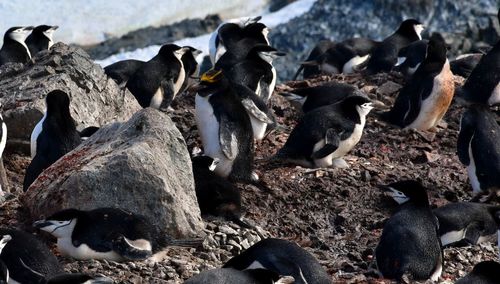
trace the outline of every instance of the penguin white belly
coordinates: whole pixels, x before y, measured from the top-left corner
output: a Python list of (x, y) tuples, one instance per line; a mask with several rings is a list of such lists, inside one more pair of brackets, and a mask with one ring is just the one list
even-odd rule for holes
[(205, 155), (215, 158), (219, 158), (219, 162), (214, 172), (220, 176), (227, 177), (230, 173), (232, 169), (232, 165), (233, 161), (229, 160), (223, 153), (221, 148), (219, 136), (219, 128), (220, 126), (216, 118), (211, 105), (208, 100), (210, 96), (202, 97), (196, 94), (195, 101), (195, 116), (199, 132), (204, 148)]
[(150, 107), (152, 108), (159, 109), (163, 100), (164, 95), (163, 91), (164, 90), (160, 87), (155, 93), (152, 98), (150, 103)]
[(262, 140), (264, 137), (266, 132), (267, 124), (268, 123), (262, 122), (254, 117), (251, 113), (249, 113), (250, 121), (251, 119), (251, 124), (252, 126), (254, 139), (258, 140)]
[(488, 100), (488, 104), (491, 105), (500, 104), (500, 83), (498, 83), (494, 89), (491, 95)]
[(46, 118), (46, 113), (45, 113), (41, 120), (37, 123), (32, 132), (31, 135), (30, 139), (31, 157), (32, 159), (36, 155), (36, 151), (37, 143), (36, 144), (37, 139), (41, 132), (43, 128), (43, 123)]
[(356, 56), (352, 58), (347, 62), (344, 64), (343, 69), (343, 73), (346, 74), (350, 74), (355, 72), (355, 68), (359, 65), (363, 63), (369, 58), (369, 54), (368, 54), (364, 56)]
[(446, 233), (441, 236), (441, 241), (443, 246), (460, 241), (461, 240), (465, 237), (466, 230), (464, 229), (457, 231), (451, 231)]
[[(2, 128), (2, 137), (0, 137), (0, 159), (2, 156), (6, 146), (7, 134), (7, 128), (5, 122), (3, 122), (1, 126)], [(3, 120), (2, 116), (0, 114), (0, 118)]]
[(474, 139), (474, 134), (471, 138), (471, 142), (470, 141), (468, 151), (470, 163), (467, 167), (467, 171), (469, 178), (471, 184), (473, 189), (473, 194), (475, 195), (481, 192), (481, 189), (480, 184), (478, 178), (476, 174), (476, 168), (474, 158), (472, 152), (471, 143), (473, 139)]
[(185, 69), (184, 71), (184, 66), (182, 62), (183, 61), (179, 59), (179, 61), (181, 65), (181, 67), (178, 78), (177, 79), (174, 84), (174, 98), (178, 93), (182, 86), (185, 80), (186, 76)]
[(81, 260), (96, 259), (104, 259), (119, 262), (125, 259), (114, 251), (104, 252), (98, 252), (93, 250), (85, 244), (82, 244), (76, 248), (73, 244), (71, 238), (58, 238), (57, 245), (60, 252), (64, 255), (69, 256), (73, 258)]
[(325, 73), (332, 74), (339, 74), (339, 72), (338, 68), (334, 66), (329, 64), (324, 63), (320, 65), (320, 70)]
[(268, 95), (267, 101), (269, 101), (274, 91), (276, 85), (276, 81), (277, 75), (276, 70), (273, 66), (271, 69), (273, 77), (273, 78), (270, 84), (269, 85), (269, 93), (268, 91), (269, 97)]

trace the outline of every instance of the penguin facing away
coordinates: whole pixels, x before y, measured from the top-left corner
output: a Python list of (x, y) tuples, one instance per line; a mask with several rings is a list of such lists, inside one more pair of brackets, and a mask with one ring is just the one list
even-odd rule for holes
[(221, 70), (211, 70), (201, 76), (200, 83), (192, 88), (191, 91), (197, 92), (195, 99), (195, 118), (203, 145), (205, 155), (219, 159), (219, 163), (214, 171), (218, 176), (226, 177), (234, 181), (254, 181), (258, 178), (252, 173), (253, 167), (253, 133), (250, 119), (238, 95), (229, 81), (224, 75)]
[(338, 103), (321, 107), (306, 113), (295, 127), (289, 136), (285, 144), (279, 151), (274, 158), (278, 160), (282, 160), (297, 164), (306, 167), (314, 168), (323, 167), (348, 167), (347, 163), (342, 159), (359, 141), (361, 138), (367, 115), (373, 107), (369, 99), (361, 96), (350, 96)]
[(496, 121), (495, 115), (489, 110), (487, 106), (476, 105), (472, 105), (462, 115), (457, 143), (457, 152), (460, 162), (467, 167), (468, 176), (472, 187), (474, 196), (473, 200), (478, 200), (482, 195), (490, 193), (487, 199), (492, 199), (500, 189), (500, 152), (500, 127)]
[(411, 77), (415, 72), (419, 65), (425, 60), (427, 51), (428, 40), (418, 40), (399, 50), (398, 55), (398, 61), (396, 65), (395, 64), (395, 69), (403, 73), (407, 78)]
[(39, 52), (45, 50), (49, 50), (54, 43), (53, 39), (53, 35), (54, 31), (58, 29), (58, 26), (41, 25), (34, 28), (31, 33), (26, 39), (25, 42), (29, 49), (31, 56), (35, 56)]
[(179, 93), (180, 94), (187, 90), (189, 86), (194, 85), (194, 78), (192, 77), (198, 76), (199, 72), (199, 66), (196, 60), (197, 56), (203, 52), (200, 50), (198, 50), (190, 46), (183, 47), (189, 49), (181, 58), (185, 72), (185, 79)]
[(464, 54), (457, 57), (453, 60), (450, 61), (450, 68), (453, 74), (456, 75), (466, 78), (468, 78), (483, 56), (485, 54), (479, 53), (473, 53), (471, 54)]
[[(336, 44), (335, 42), (328, 40), (322, 40), (312, 49), (307, 58), (304, 62), (309, 62), (314, 61), (320, 56), (325, 53), (325, 52)], [(322, 74), (318, 64), (301, 64), (299, 68), (296, 72), (292, 80), (297, 80), (297, 79), (301, 72), (303, 72), (303, 79), (307, 79), (317, 75)]]
[(384, 278), (399, 280), (400, 281), (405, 274), (416, 280), (423, 280), (430, 279), (436, 282), (441, 275), (443, 258), (439, 234), (439, 224), (437, 219), (430, 208), (426, 190), (419, 182), (408, 180), (394, 183), (382, 187), (390, 192), (395, 200), (399, 200), (400, 205), (398, 209), (389, 219), (385, 224), (383, 230), (380, 240), (375, 251), (377, 266), (379, 271)]
[(133, 59), (128, 59), (130, 60), (125, 60), (119, 61), (104, 67), (104, 72), (111, 78), (120, 86), (125, 86), (126, 83), (133, 74), (147, 62)]
[[(47, 168), (64, 155), (74, 149), (81, 143), (81, 139), (77, 130), (73, 119), (71, 116), (69, 107), (70, 101), (68, 95), (64, 92), (60, 90), (54, 90), (49, 93), (46, 98), (46, 114), (42, 119), (40, 128), (35, 127), (32, 136), (32, 140), (36, 141), (35, 155), (27, 169), (23, 184), (23, 190), (26, 191), (43, 170)], [(37, 136), (35, 132), (41, 129)]]
[(235, 283), (242, 284), (276, 284), (295, 283), (291, 277), (281, 279), (277, 273), (266, 269), (250, 269), (242, 271), (231, 268), (217, 268), (219, 269), (214, 269), (203, 271), (199, 274), (192, 277), (185, 282), (185, 284), (231, 284)]
[(428, 130), (436, 127), (439, 122), (445, 114), (452, 101), (454, 93), (454, 87), (453, 74), (451, 73), (449, 63), (446, 57), (446, 46), (443, 38), (435, 32), (431, 37), (428, 45), (426, 58), (420, 65), (409, 81), (401, 89), (394, 105), (389, 112), (382, 114), (382, 119), (401, 127), (423, 130)]
[(11, 62), (26, 63), (31, 59), (31, 55), (28, 47), (25, 42), (26, 39), (34, 28), (30, 26), (31, 27), (13, 27), (7, 30), (4, 35), (3, 44), (0, 50), (0, 66), (6, 63)]
[(478, 284), (496, 284), (500, 283), (498, 277), (498, 273), (500, 270), (500, 263), (493, 261), (482, 261), (474, 266), (473, 270), (468, 274), (462, 278), (455, 282), (455, 284), (467, 284), (471, 283)]
[(165, 112), (179, 92), (185, 80), (186, 75), (181, 57), (190, 49), (187, 47), (180, 47), (174, 44), (166, 44), (161, 47), (157, 55), (147, 62), (132, 75), (127, 82), (126, 86), (143, 108), (150, 107), (158, 109)]
[(245, 251), (229, 260), (224, 264), (223, 268), (233, 268), (239, 270), (246, 270), (260, 268), (271, 270), (281, 275), (292, 276), (297, 284), (324, 284), (331, 283), (331, 279), (323, 267), (319, 263), (314, 256), (296, 244), (286, 240), (270, 238), (259, 241)]
[(104, 259), (112, 261), (140, 260), (145, 259), (171, 245), (180, 246), (197, 246), (203, 241), (198, 239), (188, 240), (172, 240), (168, 235), (157, 228), (141, 215), (131, 213), (121, 209), (113, 208), (99, 208), (87, 211), (72, 209), (61, 210), (44, 220), (36, 221), (33, 226), (56, 237), (58, 250), (63, 254), (79, 260), (98, 259)]

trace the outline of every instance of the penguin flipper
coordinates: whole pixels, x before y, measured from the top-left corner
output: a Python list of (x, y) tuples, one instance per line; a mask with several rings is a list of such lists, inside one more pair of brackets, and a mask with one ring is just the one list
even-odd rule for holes
[(118, 253), (118, 254), (127, 259), (134, 260), (140, 260), (148, 258), (152, 255), (152, 251), (148, 249), (142, 249), (134, 245), (122, 235), (121, 235), (112, 241), (112, 249)]
[(477, 244), (479, 239), (481, 235), (480, 233), (483, 229), (484, 226), (480, 223), (479, 222), (475, 222), (466, 227), (467, 228), (465, 234), (464, 239), (469, 245), (473, 245)]
[(236, 138), (236, 134), (234, 133), (234, 129), (237, 129), (238, 126), (233, 122), (229, 120), (227, 116), (222, 115), (220, 119), (219, 136), (219, 141), (222, 151), (226, 157), (230, 160), (234, 160), (238, 153), (238, 142)]
[(174, 83), (172, 78), (168, 79), (165, 79), (161, 81), (161, 87), (163, 91), (163, 99), (160, 105), (159, 110), (166, 112), (175, 97), (174, 90)]
[(460, 129), (457, 141), (457, 151), (458, 157), (461, 163), (465, 165), (469, 165), (470, 163), (469, 151), (469, 147), (472, 137), (474, 134), (474, 130), (472, 126), (468, 123), (464, 117), (461, 122), (461, 129)]
[(329, 155), (335, 151), (338, 147), (340, 143), (342, 132), (339, 133), (337, 130), (330, 128), (331, 129), (327, 129), (325, 136), (325, 145), (320, 149), (312, 154), (311, 157), (314, 159), (320, 159), (325, 157)]
[(266, 112), (265, 112), (258, 108), (254, 101), (250, 98), (246, 98), (242, 100), (242, 103), (246, 110), (252, 114), (255, 118), (262, 122), (269, 124), (273, 123), (273, 120), (267, 116)]

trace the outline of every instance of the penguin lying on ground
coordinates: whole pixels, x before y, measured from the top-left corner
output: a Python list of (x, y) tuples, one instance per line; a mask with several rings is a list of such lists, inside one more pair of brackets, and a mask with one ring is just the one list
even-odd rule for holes
[(180, 47), (174, 44), (166, 44), (161, 47), (157, 55), (147, 62), (132, 75), (127, 82), (126, 86), (143, 108), (150, 107), (158, 109), (165, 112), (181, 89), (186, 77), (186, 73), (181, 58), (186, 52), (190, 51), (189, 47)]
[(35, 56), (39, 52), (45, 50), (49, 50), (54, 43), (53, 38), (53, 32), (58, 29), (58, 26), (41, 25), (34, 28), (31, 33), (26, 39), (25, 42), (29, 49), (31, 56)]
[(500, 263), (493, 261), (482, 261), (474, 266), (473, 270), (470, 273), (456, 281), (455, 284), (468, 284), (472, 283), (477, 284), (496, 284), (500, 283), (498, 276), (498, 272), (500, 271)]
[(450, 68), (453, 74), (456, 75), (460, 76), (464, 78), (468, 78), (474, 69), (480, 61), (484, 54), (480, 53), (474, 53), (470, 54), (467, 54), (461, 55), (450, 61)]
[(415, 72), (420, 64), (425, 60), (427, 51), (428, 44), (429, 40), (419, 40), (414, 42), (413, 42), (407, 46), (402, 48), (398, 53), (398, 61), (395, 66), (395, 70), (399, 71), (409, 79)]
[(253, 172), (253, 132), (251, 122), (241, 101), (233, 86), (225, 76), (221, 70), (214, 70), (212, 69), (201, 76), (200, 83), (190, 90), (197, 93), (195, 99), (195, 116), (198, 129), (203, 145), (205, 155), (218, 159), (219, 163), (214, 172), (220, 176), (229, 178), (234, 181), (254, 181), (258, 179)]
[(184, 240), (172, 240), (167, 233), (162, 231), (149, 222), (145, 217), (115, 208), (99, 208), (88, 211), (73, 209), (64, 209), (43, 220), (37, 221), (32, 226), (47, 232), (56, 237), (58, 250), (63, 254), (80, 260), (97, 259), (104, 259), (112, 261), (141, 260), (147, 258), (169, 246), (196, 246), (202, 243), (202, 239)]
[(500, 142), (500, 127), (496, 121), (495, 115), (489, 110), (487, 106), (473, 105), (466, 110), (462, 116), (460, 126), (460, 130), (457, 142), (457, 151), (459, 159), (463, 165), (467, 167), (468, 176), (473, 189), (474, 196), (473, 200), (478, 200), (483, 195), (489, 193), (487, 200), (494, 198), (500, 189)]
[[(337, 43), (329, 40), (322, 40), (312, 49), (307, 58), (304, 62), (309, 62), (316, 61), (316, 59)], [(297, 80), (299, 75), (303, 70), (303, 79), (307, 79), (317, 75), (321, 74), (321, 72), (319, 64), (307, 64), (303, 65), (301, 64), (299, 68), (296, 72), (292, 80)]]
[(414, 19), (409, 19), (402, 22), (398, 29), (374, 48), (367, 63), (367, 67), (366, 70), (368, 74), (374, 74), (380, 72), (389, 72), (396, 64), (399, 50), (413, 42), (422, 39), (421, 34), (425, 27), (418, 21)]
[(31, 59), (31, 55), (28, 47), (25, 42), (26, 38), (27, 38), (34, 27), (13, 27), (7, 30), (4, 35), (3, 44), (0, 50), (0, 66), (4, 64), (9, 62), (26, 63)]
[(430, 208), (426, 190), (419, 182), (408, 180), (410, 181), (401, 181), (382, 187), (391, 192), (394, 199), (399, 201), (400, 205), (399, 209), (391, 216), (384, 226), (383, 231), (375, 252), (377, 265), (378, 269), (384, 278), (393, 279), (400, 281), (404, 275), (410, 276), (414, 280), (423, 280), (430, 279), (436, 282), (441, 275), (442, 269), (443, 258), (439, 234), (439, 225), (436, 217)]
[(209, 215), (222, 217), (227, 220), (232, 221), (242, 227), (250, 228), (253, 227), (241, 219), (242, 210), (241, 201), (241, 194), (239, 189), (225, 179), (217, 175), (213, 172), (217, 166), (219, 160), (206, 156), (196, 156), (192, 158), (192, 163), (196, 194), (201, 213), (203, 215)]
[(46, 98), (46, 112), (39, 124), (41, 127), (36, 126), (31, 136), (32, 145), (31, 143), (32, 150), (35, 154), (30, 164), (27, 168), (23, 184), (23, 189), (25, 192), (45, 168), (46, 169), (61, 157), (75, 148), (81, 143), (81, 138), (76, 128), (74, 120), (71, 116), (69, 107), (70, 101), (68, 95), (64, 92), (60, 90), (54, 90), (49, 93)]
[(336, 82), (328, 82), (321, 85), (296, 89), (290, 92), (286, 92), (278, 93), (290, 102), (297, 108), (301, 110), (305, 113), (309, 112), (323, 106), (337, 103), (348, 97), (357, 95), (362, 96), (366, 96), (355, 87), (349, 84)]
[(250, 269), (242, 271), (230, 268), (220, 268), (203, 271), (199, 274), (192, 277), (185, 282), (185, 284), (236, 284), (234, 283), (243, 284), (283, 284), (294, 283), (294, 281), (289, 277), (280, 278), (278, 273), (265, 269)]
[(295, 284), (324, 284), (331, 283), (331, 279), (325, 270), (313, 256), (295, 243), (285, 240), (269, 238), (260, 241), (249, 248), (245, 251), (226, 262), (223, 267), (226, 268), (233, 268), (239, 270), (245, 270), (259, 268), (264, 268), (285, 276), (292, 276), (295, 280)]
[(282, 160), (298, 164), (304, 167), (309, 167), (313, 168), (322, 167), (348, 167), (347, 163), (342, 159), (360, 140), (366, 120), (366, 116), (370, 111), (373, 108), (369, 99), (361, 96), (350, 96), (338, 103), (318, 108), (305, 114), (292, 131), (285, 144), (279, 151), (274, 158), (278, 160)]
[(422, 130), (434, 129), (443, 117), (451, 103), (454, 93), (454, 87), (453, 74), (451, 73), (449, 63), (446, 57), (446, 46), (443, 38), (435, 32), (431, 37), (428, 45), (426, 58), (420, 65), (409, 81), (402, 88), (393, 106), (389, 112), (382, 114), (382, 119), (401, 127)]

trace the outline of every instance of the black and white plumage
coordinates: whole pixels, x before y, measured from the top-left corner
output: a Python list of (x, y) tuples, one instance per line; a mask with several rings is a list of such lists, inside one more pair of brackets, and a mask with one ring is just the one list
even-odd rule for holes
[(187, 90), (190, 86), (195, 84), (193, 76), (194, 77), (198, 76), (199, 72), (199, 66), (196, 57), (202, 53), (201, 49), (200, 51), (190, 46), (183, 47), (188, 49), (181, 58), (181, 60), (183, 63), (183, 67), (185, 71), (185, 79), (180, 90), (179, 89), (179, 94)]
[(53, 39), (53, 35), (54, 31), (58, 29), (58, 26), (41, 25), (34, 28), (31, 33), (26, 39), (25, 42), (29, 49), (31, 56), (35, 56), (39, 52), (45, 50), (49, 50), (54, 43)]
[(347, 163), (342, 159), (360, 140), (366, 120), (366, 116), (370, 111), (373, 108), (369, 99), (361, 96), (350, 96), (338, 103), (321, 107), (307, 113), (302, 118), (293, 130), (283, 148), (279, 150), (275, 157), (277, 159), (295, 163), (305, 167), (348, 167)]
[[(0, 163), (3, 163), (3, 153), (5, 149), (7, 140), (7, 127), (2, 115), (0, 113)], [(0, 196), (2, 191), (1, 183), (0, 186)]]
[[(9, 273), (8, 268), (4, 262), (2, 260), (0, 256), (0, 284), (1, 283), (7, 283), (9, 280)], [(6, 245), (12, 238), (10, 235), (1, 235), (0, 242), (0, 255), (3, 249)]]
[(475, 199), (479, 198), (484, 194), (490, 193), (489, 198), (493, 198), (498, 190), (500, 190), (500, 142), (500, 126), (497, 124), (495, 115), (489, 110), (487, 106), (473, 105), (466, 110), (462, 116), (460, 126), (460, 130), (457, 143), (457, 151), (459, 159), (462, 164), (466, 166)]
[(398, 53), (398, 61), (396, 65), (396, 69), (404, 74), (405, 76), (410, 77), (414, 74), (420, 64), (425, 60), (427, 52), (428, 40), (420, 40), (413, 42), (405, 47), (401, 48)]
[(493, 217), (492, 212), (500, 211), (500, 207), (485, 204), (468, 202), (460, 202), (456, 203), (450, 203), (435, 209), (433, 211), (439, 221), (439, 229), (442, 246), (456, 244), (462, 244), (473, 245), (487, 241), (496, 240), (498, 227)]
[(250, 119), (242, 102), (233, 85), (224, 75), (222, 71), (218, 70), (212, 70), (202, 75), (200, 83), (191, 90), (197, 92), (195, 99), (195, 118), (203, 145), (205, 155), (219, 159), (219, 163), (214, 172), (219, 175), (237, 181), (254, 181), (258, 178), (252, 173), (253, 167), (253, 132)]
[(0, 66), (8, 62), (25, 63), (31, 59), (31, 55), (28, 47), (25, 42), (26, 39), (34, 28), (30, 26), (31, 27), (13, 27), (7, 30), (4, 35), (3, 44), (0, 50)]
[(226, 268), (233, 268), (239, 270), (244, 270), (262, 268), (270, 270), (285, 276), (292, 276), (297, 284), (324, 284), (331, 283), (331, 279), (325, 270), (313, 256), (295, 243), (286, 240), (269, 238), (260, 241), (249, 248), (245, 251), (226, 262), (223, 267)]
[(482, 53), (474, 53), (470, 54), (464, 54), (457, 57), (453, 60), (450, 61), (450, 67), (453, 74), (456, 75), (466, 78), (468, 78), (474, 69), (480, 61), (484, 54)]
[(428, 130), (437, 126), (437, 125), (445, 114), (452, 101), (454, 93), (454, 81), (446, 55), (447, 49), (443, 38), (435, 32), (431, 37), (428, 45), (426, 58), (420, 65), (410, 79), (402, 88), (393, 106), (390, 111), (383, 114), (381, 118), (399, 127), (423, 130)]
[(414, 19), (409, 19), (402, 22), (398, 29), (393, 34), (386, 38), (374, 48), (368, 61), (367, 66), (367, 70), (368, 74), (372, 74), (380, 72), (389, 72), (397, 63), (397, 59), (399, 50), (413, 42), (422, 39), (421, 33), (425, 27), (418, 21)]
[(161, 47), (157, 55), (147, 62), (132, 75), (127, 82), (126, 86), (143, 108), (150, 107), (166, 111), (175, 97), (181, 89), (186, 77), (186, 73), (181, 59), (184, 54), (189, 51), (189, 47), (180, 47), (174, 44), (166, 44)]
[[(322, 40), (312, 49), (307, 58), (304, 62), (310, 62), (314, 61), (337, 43), (329, 40)], [(296, 80), (301, 72), (303, 71), (303, 79), (307, 79), (317, 75), (322, 74), (320, 69), (319, 64), (306, 64), (304, 65), (302, 64), (296, 72), (292, 80)]]
[(473, 270), (470, 273), (456, 281), (455, 284), (499, 284), (500, 282), (498, 275), (500, 268), (500, 263), (493, 261), (482, 261), (474, 266)]
[(133, 76), (134, 73), (146, 63), (145, 61), (132, 59), (127, 59), (129, 60), (124, 60), (116, 62), (105, 67), (104, 68), (104, 72), (111, 78), (119, 85), (125, 85), (129, 78)]
[(200, 244), (201, 240), (172, 240), (167, 233), (160, 230), (143, 216), (115, 208), (100, 208), (87, 211), (72, 209), (64, 209), (43, 220), (37, 221), (32, 226), (49, 233), (56, 237), (58, 250), (63, 254), (80, 260), (95, 259), (103, 259), (115, 261), (136, 260), (146, 259), (170, 245), (185, 246), (195, 246)]
[[(46, 95), (46, 112), (43, 118), (35, 127), (31, 136), (32, 146), (32, 153), (35, 152), (34, 156), (30, 164), (27, 168), (23, 184), (23, 190), (26, 191), (39, 175), (42, 171), (51, 165), (61, 157), (75, 148), (81, 143), (81, 138), (76, 128), (74, 120), (71, 116), (69, 107), (70, 103), (70, 99), (66, 93), (60, 90), (55, 90)], [(35, 142), (36, 148), (32, 143)]]
[(292, 279), (280, 279), (280, 275), (275, 272), (265, 269), (251, 269), (242, 271), (231, 268), (217, 268), (219, 269), (214, 269), (203, 271), (199, 274), (192, 277), (185, 282), (185, 284), (232, 284), (236, 283), (241, 284), (277, 284), (294, 283)]
[(389, 219), (385, 224), (383, 230), (380, 240), (375, 251), (377, 266), (379, 271), (384, 278), (401, 280), (404, 275), (408, 275), (414, 280), (423, 280), (430, 279), (433, 281), (437, 281), (442, 271), (443, 255), (439, 235), (439, 225), (438, 220), (430, 208), (426, 190), (419, 182), (408, 180), (410, 181), (401, 181), (384, 186), (384, 189), (388, 190), (396, 201), (401, 204), (398, 209)]

